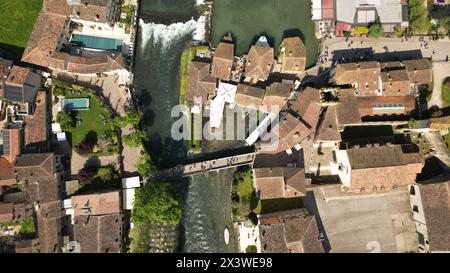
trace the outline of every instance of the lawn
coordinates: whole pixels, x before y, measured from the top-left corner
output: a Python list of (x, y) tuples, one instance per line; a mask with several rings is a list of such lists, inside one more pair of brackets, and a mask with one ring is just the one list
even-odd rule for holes
[(253, 195), (253, 183), (252, 168), (247, 168), (242, 170), (238, 170), (234, 175), (233, 182), (232, 194), (233, 208), (233, 218), (236, 222), (238, 220), (240, 221), (245, 220), (251, 211), (251, 206)]
[(446, 77), (448, 78), (444, 79), (442, 86), (442, 90), (441, 94), (442, 98), (446, 103), (450, 103), (450, 77)]
[(0, 52), (5, 52), (7, 56), (16, 59), (20, 59), (23, 52), (27, 45), (29, 37), (33, 29), (35, 22), (42, 7), (43, 0), (1, 0), (0, 3)]
[[(79, 86), (69, 84), (54, 80), (54, 87), (60, 87), (65, 89), (65, 98), (90, 98), (90, 106), (89, 110), (81, 110), (76, 112), (77, 116), (76, 119), (77, 121), (75, 126), (69, 131), (70, 135), (69, 140), (73, 149), (75, 149), (79, 143), (87, 138), (93, 142), (97, 143), (98, 139), (105, 135), (107, 133), (116, 133), (114, 123), (109, 112), (99, 96), (96, 95), (93, 90)], [(101, 116), (105, 117), (105, 123), (102, 121)], [(77, 90), (80, 94), (75, 93)]]

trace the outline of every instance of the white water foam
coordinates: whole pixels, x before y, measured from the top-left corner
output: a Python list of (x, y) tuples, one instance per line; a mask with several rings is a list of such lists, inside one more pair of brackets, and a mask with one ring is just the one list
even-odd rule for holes
[(153, 23), (145, 23), (141, 18), (140, 23), (141, 35), (141, 49), (143, 52), (147, 44), (151, 39), (154, 44), (159, 44), (163, 50), (165, 49), (175, 41), (187, 35), (192, 35), (192, 40), (196, 41), (200, 41), (204, 40), (205, 34), (205, 20), (202, 15), (198, 21), (192, 19), (184, 23), (175, 23), (168, 25)]

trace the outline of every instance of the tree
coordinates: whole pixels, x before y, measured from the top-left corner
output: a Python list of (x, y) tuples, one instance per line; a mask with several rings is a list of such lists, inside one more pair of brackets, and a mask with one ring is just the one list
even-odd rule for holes
[(132, 214), (132, 221), (136, 223), (149, 223), (153, 222), (166, 223), (175, 225), (179, 223), (182, 215), (182, 209), (178, 201), (175, 196), (175, 190), (172, 184), (168, 182), (153, 182), (149, 181), (145, 186), (136, 190), (134, 206)]
[(395, 26), (397, 27), (394, 27), (394, 32), (396, 37), (401, 37), (404, 33), (404, 31), (403, 27), (399, 26)]
[(67, 112), (63, 111), (59, 112), (58, 112), (56, 121), (60, 124), (62, 130), (65, 131), (70, 131), (74, 126), (74, 120), (72, 116), (72, 115)]
[(90, 154), (92, 153), (94, 148), (94, 144), (92, 142), (85, 139), (86, 140), (81, 141), (77, 146), (77, 151), (78, 153), (83, 155), (84, 154)]
[(383, 33), (383, 27), (379, 24), (374, 24), (369, 28), (368, 33), (368, 37), (373, 38), (378, 38), (382, 37)]
[(53, 88), (53, 95), (56, 96), (64, 96), (65, 94), (65, 89), (61, 87), (57, 86)]
[(139, 174), (143, 177), (149, 176), (150, 174), (156, 170), (156, 168), (152, 162), (150, 157), (148, 154), (144, 154), (146, 155), (141, 156), (136, 164), (136, 167)]
[(143, 146), (142, 145), (142, 143), (146, 136), (144, 132), (142, 131), (135, 131), (127, 135), (124, 135), (122, 140), (123, 140), (124, 145), (134, 148)]
[(82, 168), (78, 173), (77, 178), (78, 176), (78, 181), (82, 184), (91, 184), (93, 181), (94, 175), (95, 175), (93, 171), (92, 170), (87, 168)]
[(136, 112), (132, 112), (128, 114), (125, 119), (126, 123), (132, 125), (137, 125), (139, 124), (141, 119), (140, 118), (139, 114)]

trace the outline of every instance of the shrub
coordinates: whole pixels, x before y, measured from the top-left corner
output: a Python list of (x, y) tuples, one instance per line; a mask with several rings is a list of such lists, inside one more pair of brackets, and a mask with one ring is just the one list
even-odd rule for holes
[(56, 121), (60, 124), (62, 130), (65, 131), (70, 131), (74, 126), (74, 120), (72, 116), (72, 115), (67, 112), (61, 111), (62, 112), (58, 112)]
[(257, 249), (256, 245), (250, 245), (248, 246), (247, 247), (245, 251), (247, 252), (245, 253), (257, 253)]
[(150, 174), (156, 170), (156, 168), (152, 162), (150, 157), (147, 153), (139, 158), (139, 160), (136, 164), (136, 167), (139, 174), (143, 177), (149, 176)]
[(379, 24), (374, 24), (369, 28), (368, 33), (368, 37), (374, 38), (378, 38), (382, 37), (383, 33), (383, 29), (381, 25)]
[(86, 140), (84, 140), (78, 144), (77, 149), (77, 151), (78, 153), (83, 155), (90, 154), (92, 153), (94, 148), (94, 144), (89, 141), (85, 139)]
[(65, 89), (59, 86), (57, 86), (53, 88), (53, 95), (56, 96), (64, 96), (65, 94)]
[(94, 175), (95, 175), (93, 171), (92, 170), (87, 168), (82, 168), (78, 173), (77, 178), (78, 176), (78, 181), (82, 184), (91, 184), (93, 181)]
[(143, 140), (144, 141), (146, 136), (144, 132), (142, 131), (135, 131), (127, 135), (124, 135), (122, 140), (123, 140), (124, 145), (134, 148), (143, 146), (142, 145)]

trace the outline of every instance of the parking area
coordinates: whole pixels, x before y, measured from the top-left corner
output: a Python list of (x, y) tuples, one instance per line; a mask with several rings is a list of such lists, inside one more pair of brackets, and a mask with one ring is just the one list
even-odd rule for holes
[(377, 252), (391, 253), (416, 252), (418, 249), (418, 244), (414, 221), (413, 222), (410, 206), (409, 195), (406, 186), (392, 192), (369, 194), (355, 194), (345, 193), (340, 191), (340, 185), (333, 186), (328, 186), (318, 187), (313, 190), (313, 194), (316, 207), (327, 236), (332, 252), (358, 252), (362, 253)]

